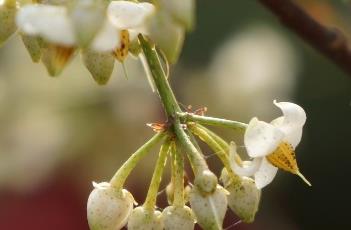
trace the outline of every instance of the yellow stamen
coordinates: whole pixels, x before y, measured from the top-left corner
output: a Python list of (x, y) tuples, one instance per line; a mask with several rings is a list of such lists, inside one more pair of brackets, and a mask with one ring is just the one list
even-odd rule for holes
[(302, 175), (299, 171), (295, 174), (298, 175), (307, 185), (312, 186), (310, 182), (303, 176), (303, 173)]
[(128, 54), (130, 43), (129, 34), (128, 30), (122, 30), (120, 33), (120, 47), (115, 50), (114, 54), (117, 60), (121, 62), (123, 62), (126, 58)]
[(311, 186), (310, 182), (303, 176), (299, 170), (296, 159), (295, 153), (293, 148), (290, 144), (286, 142), (282, 142), (277, 148), (274, 152), (266, 156), (267, 160), (273, 165), (279, 168), (299, 176), (304, 182), (310, 186)]

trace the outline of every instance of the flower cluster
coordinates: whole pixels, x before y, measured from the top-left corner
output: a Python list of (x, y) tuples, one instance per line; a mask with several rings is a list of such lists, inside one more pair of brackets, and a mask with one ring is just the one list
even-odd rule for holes
[[(158, 132), (154, 137), (132, 155), (118, 171), (109, 183), (94, 184), (95, 188), (88, 199), (88, 221), (91, 229), (119, 229), (126, 225), (131, 229), (193, 229), (196, 222), (204, 229), (222, 229), (223, 221), (228, 207), (244, 222), (249, 223), (253, 221), (258, 210), (261, 197), (261, 189), (272, 181), (279, 168), (297, 175), (310, 185), (300, 172), (297, 165), (294, 149), (301, 140), (302, 129), (306, 119), (306, 114), (300, 106), (287, 102), (274, 102), (282, 111), (284, 115), (269, 123), (264, 122), (254, 118), (247, 124), (227, 120), (212, 118), (194, 113), (179, 113), (188, 132), (182, 129), (186, 138), (193, 144), (198, 155), (189, 153), (193, 150), (187, 150), (174, 135), (171, 130), (161, 125), (152, 125)], [(134, 201), (133, 197), (127, 190), (123, 189), (123, 185), (128, 175), (136, 165), (155, 144), (161, 140), (163, 141), (145, 202), (140, 206), (132, 209)], [(241, 132), (244, 131), (244, 143), (248, 154), (252, 161), (243, 161), (236, 152), (236, 146), (233, 141), (229, 144), (212, 131), (200, 124), (221, 125), (225, 124)], [(198, 137), (212, 148), (224, 165), (219, 182), (217, 177), (208, 167), (204, 156), (199, 148), (193, 135)], [(168, 156), (171, 158), (171, 180), (166, 190), (169, 206), (161, 210), (156, 204), (157, 196), (164, 167)], [(194, 172), (194, 182), (184, 184), (184, 156), (187, 156)]]
[[(301, 139), (303, 127), (306, 120), (305, 111), (298, 105), (288, 102), (273, 103), (282, 110), (283, 115), (269, 123), (253, 118), (248, 125), (240, 122), (204, 116), (205, 109), (189, 112), (183, 112), (170, 87), (164, 66), (177, 61), (183, 42), (185, 32), (193, 29), (194, 0), (156, 0), (151, 2), (92, 0), (33, 0), (31, 4), (21, 6), (14, 0), (2, 0), (0, 4), (0, 43), (5, 42), (17, 29), (34, 62), (42, 61), (51, 76), (58, 76), (76, 53), (80, 52), (84, 63), (98, 84), (106, 84), (110, 78), (116, 60), (123, 64), (129, 54), (140, 57), (152, 87), (156, 90), (163, 104), (168, 120), (164, 123), (150, 125), (157, 133), (134, 153), (130, 157), (117, 171), (109, 182), (93, 183), (94, 189), (88, 198), (87, 213), (90, 230), (116, 230), (126, 226), (132, 230), (141, 229), (192, 230), (197, 222), (205, 230), (221, 230), (228, 207), (244, 222), (249, 223), (253, 221), (258, 210), (262, 188), (271, 183), (279, 168), (299, 176), (309, 185), (311, 185), (300, 172), (296, 162), (295, 150)], [(125, 182), (131, 172), (144, 157), (160, 142), (162, 143), (146, 198), (142, 205), (138, 206), (131, 193), (124, 188)], [(233, 141), (229, 143), (203, 125), (214, 125), (233, 129), (244, 136), (244, 143), (248, 156), (253, 160), (243, 161), (236, 151), (236, 145)], [(162, 209), (157, 206), (157, 198), (167, 158), (171, 159), (171, 179), (166, 190), (169, 205)], [(214, 152), (224, 165), (219, 179), (210, 169), (206, 158), (198, 144), (198, 138), (206, 143)], [(190, 163), (194, 177), (189, 176), (186, 184), (184, 178), (187, 174), (184, 168), (186, 157)]]
[(136, 39), (138, 34), (148, 35), (166, 56), (167, 61), (175, 63), (182, 46), (185, 30), (192, 28), (194, 1), (184, 1), (188, 4), (179, 4), (177, 0), (167, 1), (161, 1), (157, 7), (148, 2), (126, 1), (84, 0), (67, 1), (63, 0), (33, 0), (31, 4), (20, 5), (16, 0), (3, 0), (0, 4), (0, 45), (13, 35), (17, 30), (34, 63), (42, 61), (51, 76), (59, 76), (64, 68), (77, 53), (81, 53), (83, 63), (98, 84), (106, 84), (110, 78), (113, 71), (116, 60), (123, 64), (128, 55), (140, 57), (146, 71), (149, 71), (142, 56), (140, 56), (140, 47)]

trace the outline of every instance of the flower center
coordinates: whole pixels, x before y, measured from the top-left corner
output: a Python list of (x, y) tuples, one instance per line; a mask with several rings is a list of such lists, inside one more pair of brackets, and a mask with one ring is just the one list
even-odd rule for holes
[(120, 47), (115, 50), (114, 54), (117, 60), (121, 62), (123, 62), (127, 56), (128, 54), (130, 43), (129, 34), (128, 30), (122, 30), (120, 33), (120, 37), (121, 41), (120, 43)]
[(267, 160), (273, 165), (279, 168), (289, 172), (295, 174), (299, 171), (297, 164), (295, 153), (293, 148), (290, 144), (286, 142), (282, 142), (277, 148), (274, 152), (266, 156)]

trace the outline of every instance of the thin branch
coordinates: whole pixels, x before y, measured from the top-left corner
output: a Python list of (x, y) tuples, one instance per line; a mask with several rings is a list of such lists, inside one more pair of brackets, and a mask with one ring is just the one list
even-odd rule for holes
[(272, 13), (276, 15), (284, 25), (293, 31), (309, 44), (322, 53), (346, 72), (351, 78), (351, 51), (346, 37), (342, 32), (335, 28), (331, 28), (321, 24), (304, 11), (303, 9), (291, 0), (259, 0), (259, 2), (269, 9)]

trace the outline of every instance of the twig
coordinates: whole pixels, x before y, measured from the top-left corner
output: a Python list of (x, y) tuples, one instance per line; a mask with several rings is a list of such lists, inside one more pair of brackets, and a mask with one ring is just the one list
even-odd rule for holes
[(331, 28), (321, 24), (304, 11), (303, 9), (291, 0), (258, 0), (281, 20), (280, 21), (304, 40), (331, 60), (346, 72), (351, 78), (351, 51), (349, 47), (347, 39), (342, 32), (335, 28)]

